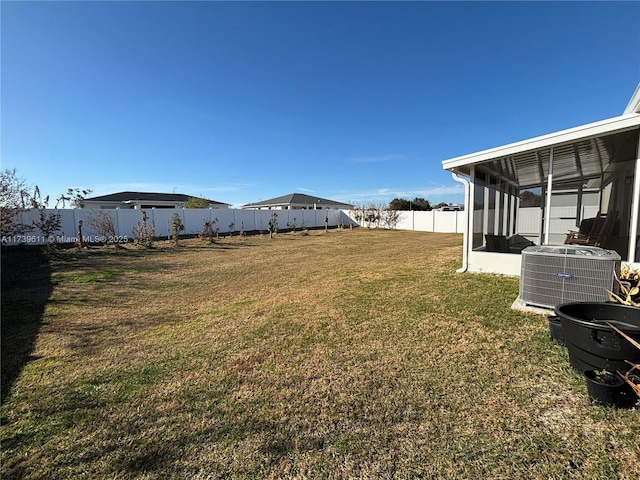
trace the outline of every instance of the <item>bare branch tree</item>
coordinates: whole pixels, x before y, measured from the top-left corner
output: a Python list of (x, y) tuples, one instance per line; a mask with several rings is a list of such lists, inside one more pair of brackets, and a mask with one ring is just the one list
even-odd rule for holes
[(104, 210), (97, 210), (89, 216), (88, 220), (91, 227), (96, 234), (98, 240), (108, 244), (109, 239), (117, 239), (114, 219), (110, 213)]
[(32, 229), (31, 225), (26, 225), (19, 222), (20, 214), (29, 206), (29, 200), (28, 187), (24, 179), (17, 176), (15, 167), (14, 169), (4, 169), (0, 174), (0, 235), (7, 236), (22, 234)]

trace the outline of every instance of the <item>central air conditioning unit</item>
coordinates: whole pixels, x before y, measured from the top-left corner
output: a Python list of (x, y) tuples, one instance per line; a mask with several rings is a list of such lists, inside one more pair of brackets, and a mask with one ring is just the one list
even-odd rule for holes
[(605, 302), (609, 300), (609, 291), (618, 292), (616, 277), (620, 272), (621, 257), (615, 252), (596, 247), (571, 245), (547, 246), (529, 246), (522, 251), (520, 285), (520, 298), (525, 304), (550, 308), (569, 302)]

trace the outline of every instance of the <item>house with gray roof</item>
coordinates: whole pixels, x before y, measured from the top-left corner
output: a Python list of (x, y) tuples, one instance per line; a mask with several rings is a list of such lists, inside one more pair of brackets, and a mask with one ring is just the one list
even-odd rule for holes
[[(170, 193), (138, 192), (126, 191), (84, 199), (83, 208), (113, 209), (117, 208), (128, 209), (169, 208), (183, 208), (185, 203), (194, 196), (182, 194)], [(209, 208), (220, 209), (225, 208), (229, 208), (230, 204), (207, 199), (205, 199), (208, 203)]]
[(297, 193), (290, 194), (254, 203), (250, 203), (242, 206), (241, 209), (266, 210), (293, 210), (310, 209), (314, 210), (327, 209), (352, 209), (353, 205), (322, 198), (305, 194)]

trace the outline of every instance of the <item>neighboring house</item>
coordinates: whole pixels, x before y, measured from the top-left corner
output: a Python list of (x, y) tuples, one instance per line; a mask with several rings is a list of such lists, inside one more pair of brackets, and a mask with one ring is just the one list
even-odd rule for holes
[(263, 209), (288, 210), (311, 209), (315, 210), (324, 209), (352, 209), (353, 205), (339, 202), (299, 193), (294, 193), (287, 195), (255, 203), (250, 203), (242, 206), (241, 209)]
[[(596, 245), (617, 252), (623, 261), (631, 263), (640, 261), (639, 227), (640, 216), (640, 83), (623, 113), (619, 116), (507, 145), (443, 161), (443, 168), (451, 172), (454, 179), (465, 186), (466, 229), (463, 242), (463, 270), (520, 275), (521, 255), (511, 254), (530, 244), (543, 245), (564, 244), (569, 230), (592, 229), (599, 225)], [(522, 208), (525, 199), (537, 198), (539, 206)], [(534, 218), (533, 229), (520, 230), (528, 218)], [(509, 245), (506, 250), (495, 245)]]
[[(137, 192), (131, 192), (127, 191), (112, 194), (94, 197), (85, 199), (83, 208), (115, 209), (116, 208), (130, 209), (151, 208), (183, 208), (185, 203), (193, 196), (188, 195), (171, 193)], [(215, 201), (206, 199), (209, 203), (209, 208), (228, 208), (230, 204)]]

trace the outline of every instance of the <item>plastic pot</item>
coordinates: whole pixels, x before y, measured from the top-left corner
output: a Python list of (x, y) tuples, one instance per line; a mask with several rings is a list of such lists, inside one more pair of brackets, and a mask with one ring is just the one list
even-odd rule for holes
[(572, 367), (581, 372), (592, 370), (626, 371), (629, 367), (625, 360), (640, 364), (640, 351), (607, 325), (607, 321), (614, 325), (636, 340), (640, 341), (640, 308), (613, 303), (574, 302), (555, 306), (555, 314), (560, 317), (563, 333)]
[(561, 322), (560, 317), (556, 316), (548, 316), (550, 338), (557, 343), (562, 346), (566, 346), (566, 343)]
[(621, 397), (621, 392), (625, 383), (618, 375), (611, 372), (603, 372), (600, 370), (588, 370), (584, 372), (587, 385), (587, 391), (592, 402), (604, 406), (615, 407), (619, 406)]

